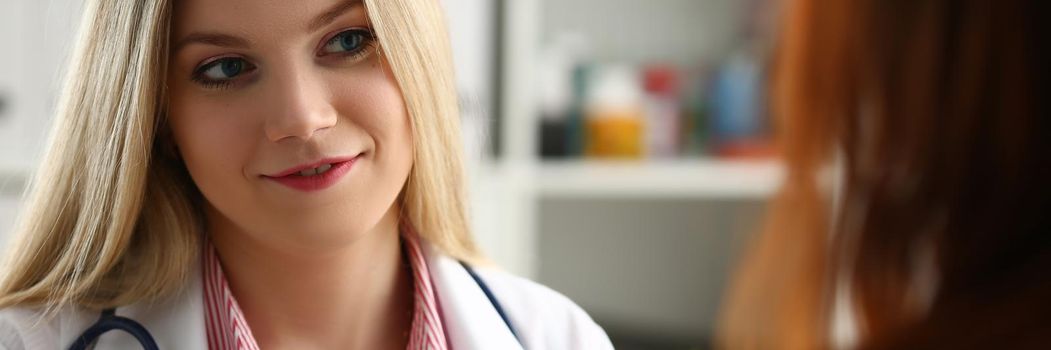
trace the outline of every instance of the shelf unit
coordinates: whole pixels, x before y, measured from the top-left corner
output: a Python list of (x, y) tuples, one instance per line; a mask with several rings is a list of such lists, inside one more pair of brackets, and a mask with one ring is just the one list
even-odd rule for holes
[(704, 160), (679, 160), (658, 162), (553, 162), (543, 163), (538, 170), (537, 190), (542, 197), (573, 198), (675, 199), (715, 200), (720, 199), (762, 199), (771, 195), (781, 182), (782, 171), (777, 163), (770, 161)]
[[(535, 250), (535, 208), (539, 200), (547, 198), (586, 198), (727, 200), (736, 199), (760, 201), (770, 196), (779, 185), (782, 171), (775, 161), (728, 161), (711, 158), (634, 162), (558, 161), (542, 160), (536, 155), (538, 107), (533, 99), (538, 69), (536, 62), (550, 27), (568, 27), (564, 20), (592, 8), (600, 15), (617, 17), (616, 12), (640, 11), (648, 16), (658, 16), (683, 11), (700, 13), (695, 23), (716, 23), (707, 35), (696, 35), (688, 33), (658, 40), (652, 51), (665, 54), (716, 55), (720, 48), (725, 48), (735, 22), (723, 13), (740, 13), (744, 6), (740, 0), (663, 0), (644, 4), (623, 0), (612, 1), (582, 0), (556, 2), (549, 0), (523, 1), (503, 1), (502, 8), (501, 71), (499, 128), (501, 156), (496, 158), (482, 157), (474, 160), (473, 185), (476, 192), (498, 192), (499, 203), (480, 197), (481, 205), (495, 205), (514, 212), (516, 226), (487, 227), (482, 222), (475, 227), (483, 243), (492, 230), (503, 236), (514, 236), (520, 244), (512, 250), (482, 246), (498, 252), (496, 262), (517, 273), (536, 278), (533, 257)], [(625, 60), (636, 62), (646, 57), (639, 54), (625, 54), (626, 50), (606, 41), (607, 53), (598, 53), (599, 58), (612, 59), (626, 55)], [(659, 49), (686, 42), (696, 37), (701, 48), (683, 49)], [(544, 16), (558, 13), (563, 7), (571, 14), (558, 14), (564, 21), (559, 24), (545, 24)], [(678, 19), (655, 30), (671, 30), (691, 23), (680, 15)], [(605, 30), (599, 25), (584, 25), (578, 29), (595, 32)], [(601, 9), (593, 6), (600, 3), (609, 5)], [(560, 6), (555, 10), (544, 6)]]
[[(688, 347), (703, 346), (713, 327), (725, 278), (742, 245), (761, 215), (766, 199), (773, 195), (783, 181), (783, 169), (776, 161), (726, 160), (711, 158), (625, 161), (541, 160), (536, 153), (539, 109), (534, 99), (538, 58), (552, 31), (573, 30), (611, 35), (595, 41), (597, 60), (639, 63), (653, 58), (646, 55), (679, 55), (668, 62), (689, 63), (683, 56), (717, 57), (732, 44), (730, 38), (737, 30), (735, 17), (745, 10), (747, 0), (665, 0), (644, 2), (625, 0), (501, 1), (503, 21), (501, 47), (498, 123), (499, 158), (481, 157), (470, 162), (473, 226), (480, 245), (498, 264), (515, 273), (535, 279), (565, 294), (585, 308), (601, 325), (608, 326), (616, 344), (624, 336), (671, 340)], [(661, 24), (643, 25), (647, 21), (659, 21), (662, 16), (674, 16)], [(687, 279), (678, 282), (667, 274), (687, 274)], [(674, 30), (676, 35), (661, 37), (654, 32)], [(608, 30), (611, 22), (617, 22), (625, 30)], [(573, 20), (597, 22), (575, 24)], [(630, 45), (615, 42), (621, 38)]]

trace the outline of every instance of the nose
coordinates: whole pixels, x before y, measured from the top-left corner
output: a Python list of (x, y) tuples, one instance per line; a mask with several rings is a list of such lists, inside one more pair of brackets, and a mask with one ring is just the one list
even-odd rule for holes
[(269, 109), (264, 128), (267, 137), (272, 143), (288, 139), (295, 139), (308, 140), (314, 136), (316, 132), (335, 126), (338, 118), (337, 113), (329, 99), (331, 95), (327, 89), (323, 78), (312, 73), (307, 69), (289, 69), (284, 74), (275, 77), (271, 102), (261, 101)]

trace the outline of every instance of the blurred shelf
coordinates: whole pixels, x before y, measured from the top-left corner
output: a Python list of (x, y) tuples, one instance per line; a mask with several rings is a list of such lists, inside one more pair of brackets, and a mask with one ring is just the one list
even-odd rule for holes
[(537, 173), (536, 185), (540, 196), (562, 198), (618, 198), (663, 199), (748, 199), (761, 200), (771, 197), (782, 182), (783, 172), (781, 165), (774, 160), (733, 160), (700, 159), (675, 161), (543, 161)]

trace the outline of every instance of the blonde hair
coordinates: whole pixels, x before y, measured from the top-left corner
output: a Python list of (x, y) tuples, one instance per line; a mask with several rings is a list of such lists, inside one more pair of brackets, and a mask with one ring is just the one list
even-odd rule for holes
[[(165, 122), (166, 81), (172, 1), (96, 0), (88, 1), (44, 161), (31, 182), (23, 211), (8, 250), (0, 282), (0, 306), (45, 306), (52, 309), (68, 305), (101, 309), (161, 298), (178, 291), (192, 274), (201, 246), (204, 219), (199, 209), (202, 199), (182, 164), (165, 146), (171, 142)], [(401, 89), (411, 121), (414, 144), (414, 164), (402, 194), (402, 222), (451, 257), (471, 261), (480, 259), (469, 231), (465, 210), (458, 109), (449, 46), (442, 11), (436, 0), (365, 0), (366, 8), (386, 58)]]
[(407, 183), (402, 204), (405, 218), (421, 236), (434, 244), (452, 257), (477, 262), (482, 260), (470, 234), (466, 213), (463, 165), (463, 154), (458, 101), (453, 71), (451, 48), (445, 25), (444, 12), (437, 0), (364, 0), (370, 20), (400, 88), (410, 115), (414, 142), (414, 164)]

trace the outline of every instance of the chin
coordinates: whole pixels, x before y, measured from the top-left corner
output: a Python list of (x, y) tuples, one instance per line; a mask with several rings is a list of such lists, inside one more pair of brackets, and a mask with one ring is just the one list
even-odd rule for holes
[(284, 236), (294, 245), (316, 246), (322, 248), (330, 248), (350, 244), (375, 231), (376, 226), (381, 220), (380, 216), (368, 217), (357, 215), (331, 214), (322, 216), (318, 215), (305, 215), (296, 220), (281, 223), (270, 227), (281, 227), (280, 230), (271, 230), (275, 234)]

